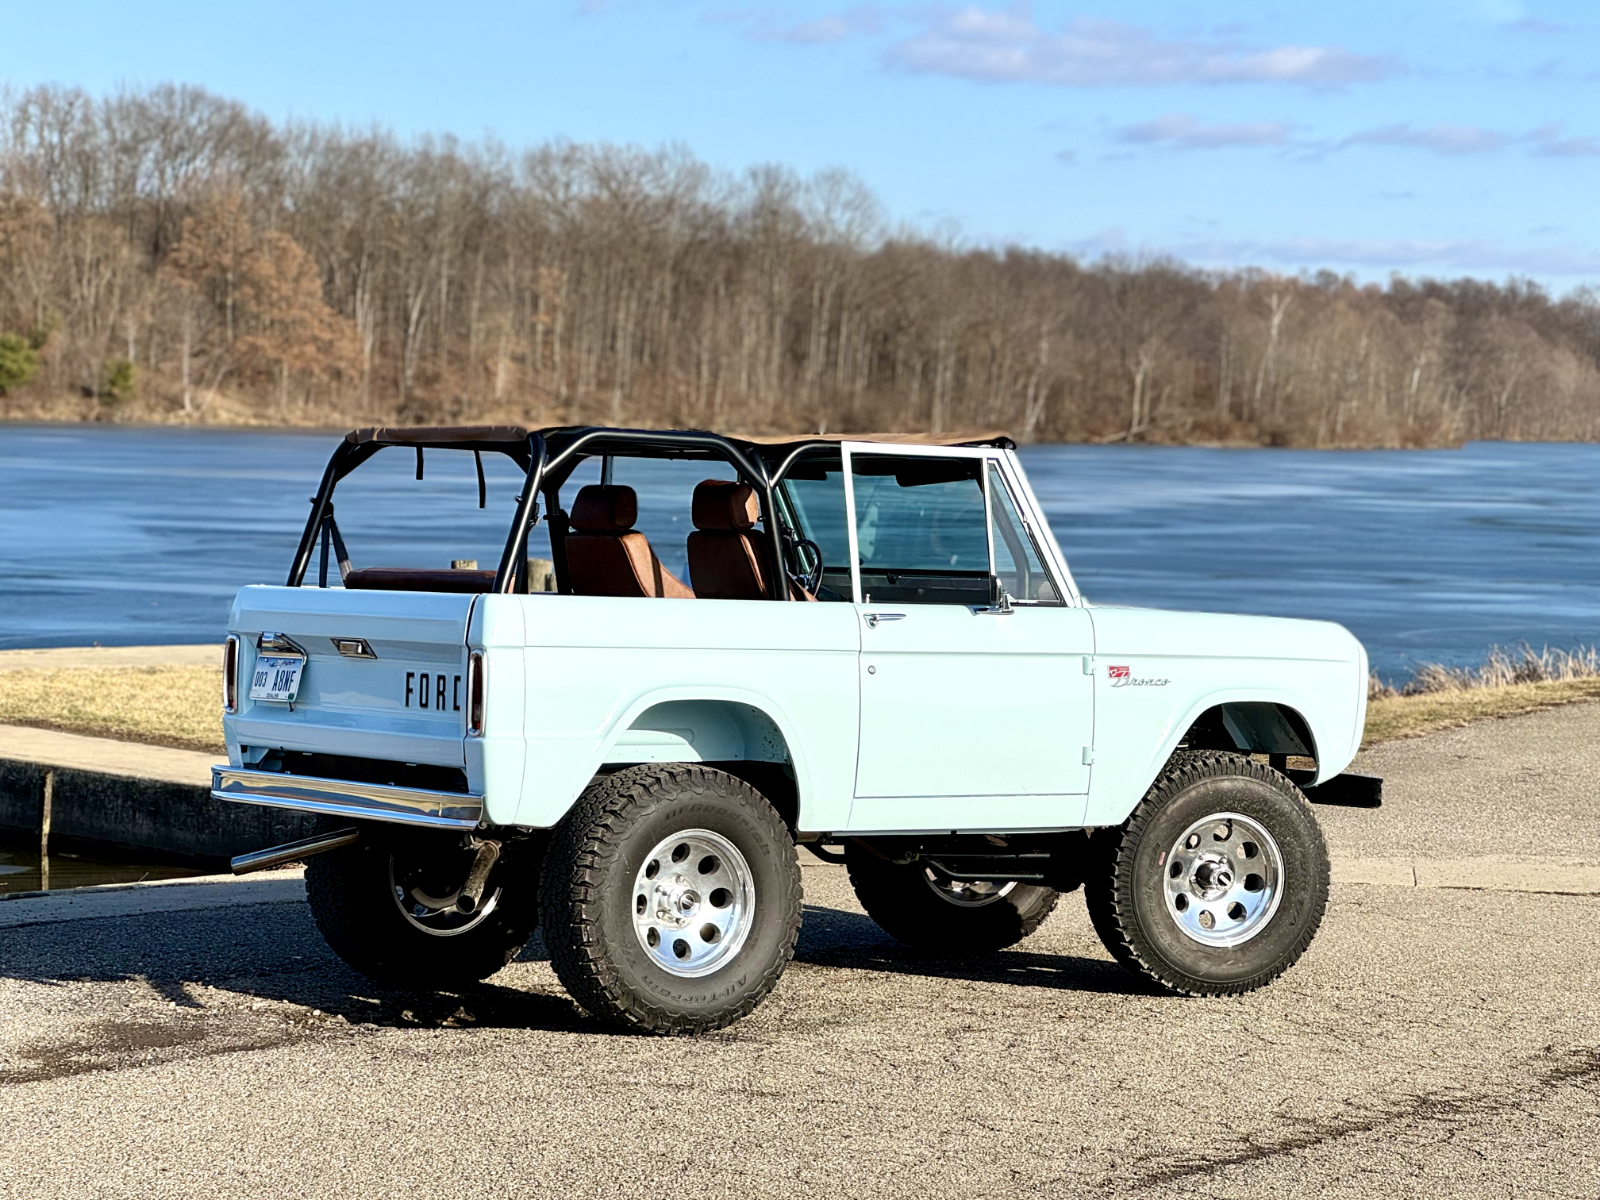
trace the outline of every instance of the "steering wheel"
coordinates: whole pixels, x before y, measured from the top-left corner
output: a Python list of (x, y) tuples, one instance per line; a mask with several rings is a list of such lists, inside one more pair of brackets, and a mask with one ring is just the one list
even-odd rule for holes
[(820, 584), (824, 566), (822, 551), (815, 541), (804, 538), (792, 539), (792, 545), (797, 563), (803, 561), (801, 551), (808, 549), (814, 561), (814, 567), (800, 575), (790, 573), (791, 580), (806, 592), (815, 595)]

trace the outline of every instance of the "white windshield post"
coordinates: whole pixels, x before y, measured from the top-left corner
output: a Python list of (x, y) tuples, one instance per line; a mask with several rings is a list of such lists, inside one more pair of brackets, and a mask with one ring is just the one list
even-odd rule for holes
[(991, 473), (986, 459), (981, 469), (981, 485), (983, 493), (985, 509), (985, 524), (987, 544), (988, 572), (992, 580), (997, 576), (995, 553), (994, 534), (993, 498), (991, 491)]
[(857, 604), (865, 603), (861, 586), (860, 555), (858, 541), (851, 447), (847, 444), (841, 444), (841, 462), (845, 492), (845, 502), (852, 601)]

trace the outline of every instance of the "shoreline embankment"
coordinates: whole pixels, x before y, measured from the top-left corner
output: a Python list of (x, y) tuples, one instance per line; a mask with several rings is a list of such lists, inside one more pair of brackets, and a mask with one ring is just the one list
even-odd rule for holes
[[(381, 425), (440, 423), (379, 412), (330, 412), (292, 407), (279, 411), (262, 411), (245, 404), (220, 404), (193, 412), (156, 406), (107, 410), (96, 401), (67, 397), (58, 404), (31, 404), (0, 412), (0, 431), (7, 427), (44, 426), (166, 430), (189, 429), (219, 432), (282, 432), (341, 435), (354, 428)], [(1181, 430), (1145, 430), (1130, 438), (1124, 435), (1029, 439), (1011, 433), (1023, 445), (1121, 446), (1125, 445), (1188, 447), (1217, 449), (1370, 450), (1460, 450), (1469, 440), (1461, 437), (1435, 437), (1422, 440), (1285, 440), (1280, 435), (1188, 436)], [(608, 423), (599, 417), (588, 419), (579, 412), (538, 407), (495, 406), (454, 422), (462, 424), (516, 424), (530, 428)], [(735, 433), (803, 436), (816, 430), (789, 423), (753, 424), (748, 420), (736, 422)], [(866, 429), (827, 427), (831, 433), (927, 433), (927, 428), (884, 428), (881, 421)], [(1479, 440), (1592, 444), (1568, 438), (1507, 438)], [(702, 423), (679, 422), (673, 427), (700, 428)]]

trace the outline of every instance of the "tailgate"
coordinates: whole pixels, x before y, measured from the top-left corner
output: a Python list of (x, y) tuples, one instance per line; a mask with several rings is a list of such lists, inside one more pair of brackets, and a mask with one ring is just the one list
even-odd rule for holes
[[(230, 631), (240, 638), (241, 674), (238, 714), (225, 719), (230, 745), (300, 751), (450, 767), (464, 767), (467, 633), (474, 595), (254, 586), (240, 590), (230, 622)], [(248, 697), (260, 636), (278, 633), (305, 653), (306, 658), (295, 702), (253, 700)], [(247, 761), (260, 757), (247, 751)]]

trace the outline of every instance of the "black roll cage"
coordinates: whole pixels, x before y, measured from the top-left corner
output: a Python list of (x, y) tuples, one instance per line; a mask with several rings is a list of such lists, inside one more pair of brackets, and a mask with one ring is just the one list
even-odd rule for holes
[[(316, 493), (310, 500), (312, 508), (287, 576), (286, 586), (298, 588), (302, 584), (320, 534), (325, 543), (330, 537), (341, 542), (341, 574), (349, 567), (334, 519), (332, 497), (338, 483), (382, 449), (393, 446), (415, 447), (419, 453), (424, 449), (459, 449), (477, 452), (492, 451), (505, 454), (532, 476), (531, 468), (542, 463), (545, 453), (543, 435), (534, 431), (523, 441), (453, 441), (445, 439), (422, 441), (396, 441), (377, 439), (355, 442), (353, 433), (339, 443), (329, 460)], [(525, 493), (518, 498), (517, 523), (512, 527), (526, 537), (528, 509)], [(512, 561), (509, 543), (496, 579), (496, 591), (512, 589), (501, 587), (501, 578)], [(322, 585), (326, 587), (326, 548), (323, 565)]]
[[(418, 453), (421, 479), (421, 452), (427, 448), (505, 453), (525, 471), (526, 479), (492, 588), (495, 593), (511, 594), (526, 584), (526, 538), (538, 518), (538, 497), (544, 496), (558, 587), (570, 593), (564, 542), (570, 527), (568, 515), (559, 508), (559, 491), (582, 461), (611, 448), (633, 451), (625, 457), (714, 458), (728, 462), (759, 494), (767, 536), (773, 600), (793, 600), (784, 559), (784, 523), (776, 491), (793, 465), (807, 453), (838, 449), (840, 438), (798, 436), (792, 440), (770, 443), (752, 442), (702, 431), (664, 431), (582, 426), (529, 431), (505, 428), (492, 431), (456, 430), (474, 436), (449, 437), (450, 430), (375, 430), (352, 432), (338, 445), (327, 464), (287, 578), (287, 587), (301, 587), (319, 538), (324, 542), (320, 585), (326, 586), (329, 542), (336, 548), (342, 576), (351, 569), (334, 517), (332, 498), (338, 483), (384, 447), (413, 447)], [(1015, 446), (1009, 437), (945, 444)], [(484, 483), (479, 459), (480, 501)]]
[(325, 469), (287, 577), (286, 586), (301, 587), (320, 537), (325, 544), (321, 585), (326, 586), (326, 544), (331, 537), (338, 544), (341, 573), (348, 572), (348, 560), (334, 520), (333, 494), (339, 482), (383, 448), (447, 449), (505, 453), (525, 471), (526, 479), (493, 584), (494, 593), (514, 594), (526, 575), (525, 545), (529, 530), (537, 523), (539, 497), (544, 496), (558, 587), (570, 593), (564, 541), (570, 527), (568, 516), (559, 506), (559, 490), (583, 461), (611, 449), (630, 451), (622, 456), (724, 460), (758, 491), (766, 532), (770, 576), (775, 582), (768, 599), (792, 600), (784, 558), (782, 521), (775, 490), (792, 464), (807, 450), (837, 447), (837, 441), (819, 440), (765, 447), (702, 431), (659, 431), (600, 427), (564, 427), (528, 432), (524, 438), (495, 440), (375, 436), (361, 441), (352, 433), (337, 446)]

